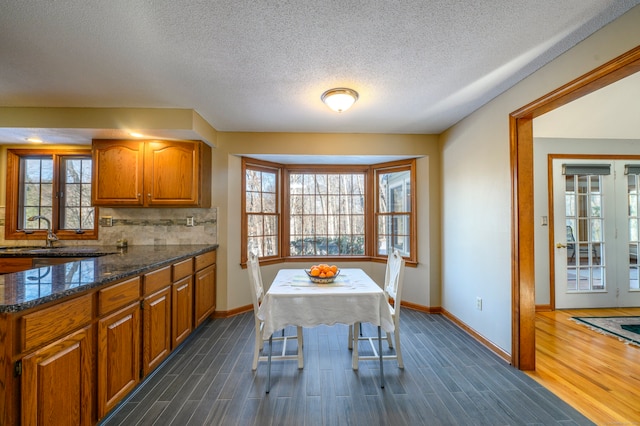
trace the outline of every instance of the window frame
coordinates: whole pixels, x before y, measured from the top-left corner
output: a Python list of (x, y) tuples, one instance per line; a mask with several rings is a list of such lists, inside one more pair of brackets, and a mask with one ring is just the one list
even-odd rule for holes
[[(409, 215), (409, 238), (410, 256), (405, 256), (406, 266), (417, 266), (417, 237), (416, 158), (369, 165), (322, 165), (300, 164), (282, 164), (269, 162), (248, 157), (242, 157), (242, 191), (241, 212), (242, 216), (241, 237), (241, 266), (246, 266), (247, 259), (248, 229), (248, 215), (246, 211), (246, 168), (257, 169), (264, 167), (272, 171), (277, 170), (279, 174), (278, 191), (278, 236), (279, 256), (260, 257), (261, 264), (269, 264), (285, 262), (300, 262), (311, 263), (320, 261), (331, 263), (347, 261), (363, 261), (386, 262), (389, 255), (377, 255), (378, 231), (377, 227), (379, 190), (377, 180), (380, 173), (410, 170), (410, 188), (409, 192), (411, 205)], [(289, 177), (291, 173), (365, 173), (365, 234), (365, 255), (321, 256), (291, 256), (289, 243), (290, 233), (290, 204)]]
[(242, 190), (241, 203), (242, 222), (241, 231), (241, 253), (242, 265), (246, 265), (248, 257), (248, 215), (246, 209), (246, 169), (268, 172), (275, 172), (276, 176), (276, 215), (278, 223), (277, 229), (278, 235), (278, 256), (264, 256), (260, 257), (261, 264), (277, 263), (282, 261), (283, 257), (282, 253), (283, 247), (282, 231), (283, 227), (282, 211), (283, 183), (283, 168), (280, 164), (263, 161), (245, 157), (242, 157), (242, 169), (241, 186)]
[[(409, 239), (409, 246), (410, 256), (404, 258), (411, 262), (416, 262), (417, 238), (416, 239), (417, 228), (417, 215), (416, 211), (417, 206), (416, 199), (416, 174), (415, 159), (411, 159), (410, 161), (404, 160), (377, 165), (373, 167), (373, 180), (375, 201), (375, 205), (373, 222), (375, 237), (373, 244), (374, 257), (380, 258), (388, 256), (388, 254), (378, 254), (377, 243), (379, 237), (377, 224), (379, 216), (394, 216), (394, 212), (388, 212), (384, 213), (380, 211), (380, 198), (378, 180), (380, 174), (389, 173), (396, 173), (405, 171), (409, 171), (410, 175), (409, 180), (410, 185), (409, 194), (411, 207), (409, 211), (402, 212), (401, 215), (409, 215), (409, 229), (408, 233)], [(391, 233), (396, 239), (397, 235)]]
[(359, 255), (319, 256), (292, 256), (288, 242), (290, 239), (290, 192), (288, 184), (291, 173), (297, 173), (318, 174), (327, 173), (364, 174), (365, 178), (365, 185), (364, 204), (365, 236), (371, 234), (371, 228), (370, 210), (371, 201), (370, 190), (371, 178), (370, 180), (371, 170), (370, 166), (348, 166), (326, 165), (317, 166), (313, 165), (286, 165), (284, 169), (282, 202), (283, 206), (282, 211), (288, 213), (283, 218), (283, 234), (281, 239), (283, 247), (283, 256), (291, 260), (299, 260), (303, 261), (316, 260), (323, 260), (327, 262), (335, 262), (346, 259), (355, 260), (367, 260), (370, 256), (370, 243), (369, 239), (365, 239), (365, 255)]
[(6, 209), (5, 216), (5, 240), (46, 240), (47, 231), (34, 229), (32, 232), (26, 233), (18, 227), (19, 222), (18, 218), (20, 205), (20, 168), (22, 159), (30, 157), (51, 157), (53, 164), (53, 178), (52, 217), (51, 224), (52, 230), (57, 236), (59, 240), (98, 240), (98, 222), (99, 214), (98, 207), (94, 207), (94, 229), (84, 229), (82, 233), (78, 233), (74, 230), (66, 229), (60, 229), (60, 202), (59, 193), (62, 182), (60, 174), (62, 158), (76, 157), (91, 158), (91, 149), (68, 150), (46, 149), (7, 149)]

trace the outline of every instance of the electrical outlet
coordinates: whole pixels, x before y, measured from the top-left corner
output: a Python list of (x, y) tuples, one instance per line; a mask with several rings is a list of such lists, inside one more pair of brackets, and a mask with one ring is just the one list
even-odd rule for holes
[(103, 216), (101, 217), (102, 221), (102, 225), (106, 227), (112, 227), (113, 225), (113, 221), (112, 216)]
[(191, 216), (190, 216), (186, 218), (186, 226), (191, 227), (195, 226), (194, 225), (194, 218)]
[(482, 310), (482, 299), (481, 297), (477, 297), (476, 300), (476, 306), (477, 310)]

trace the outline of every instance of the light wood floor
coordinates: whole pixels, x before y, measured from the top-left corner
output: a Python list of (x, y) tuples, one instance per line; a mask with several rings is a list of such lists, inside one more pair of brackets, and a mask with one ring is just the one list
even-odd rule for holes
[(640, 420), (640, 347), (626, 344), (613, 337), (603, 335), (571, 320), (571, 316), (618, 316), (631, 315), (640, 316), (640, 308), (560, 310), (550, 312), (540, 312), (536, 314), (536, 371), (527, 374), (597, 424), (637, 424)]

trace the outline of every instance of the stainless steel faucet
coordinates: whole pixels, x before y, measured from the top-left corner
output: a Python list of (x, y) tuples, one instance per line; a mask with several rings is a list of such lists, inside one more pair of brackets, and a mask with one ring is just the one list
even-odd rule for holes
[(26, 220), (30, 221), (34, 221), (40, 219), (45, 221), (47, 225), (47, 229), (46, 246), (47, 248), (51, 248), (53, 247), (53, 243), (54, 241), (58, 241), (58, 238), (55, 233), (53, 233), (50, 220), (43, 216), (37, 215), (35, 216), (30, 217)]

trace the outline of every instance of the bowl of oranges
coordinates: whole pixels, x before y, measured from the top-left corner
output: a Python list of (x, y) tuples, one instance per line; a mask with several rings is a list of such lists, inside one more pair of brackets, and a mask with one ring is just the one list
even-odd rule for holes
[(310, 269), (305, 269), (305, 271), (312, 282), (318, 284), (328, 284), (334, 282), (335, 278), (339, 275), (340, 271), (336, 265), (319, 264), (317, 265), (312, 265)]

